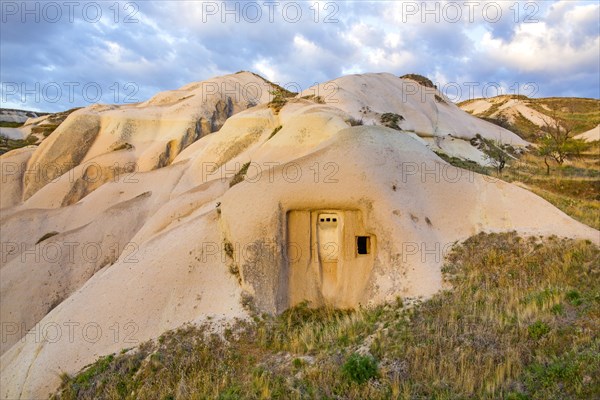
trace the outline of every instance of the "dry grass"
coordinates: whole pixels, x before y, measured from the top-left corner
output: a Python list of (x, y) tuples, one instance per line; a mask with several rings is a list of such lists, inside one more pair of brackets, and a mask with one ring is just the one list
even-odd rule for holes
[(597, 154), (597, 147), (593, 147), (590, 152), (591, 157), (586, 157), (570, 160), (569, 165), (560, 166), (552, 164), (551, 173), (547, 176), (542, 158), (530, 154), (522, 157), (519, 161), (503, 171), (500, 178), (507, 181), (523, 183), (528, 189), (551, 203), (573, 218), (596, 229), (600, 229), (600, 165), (596, 164), (600, 158)]
[(568, 164), (560, 166), (555, 163), (551, 163), (551, 174), (547, 175), (543, 158), (531, 153), (523, 155), (517, 160), (509, 160), (508, 166), (499, 174), (494, 168), (481, 166), (476, 163), (440, 153), (435, 153), (449, 163), (455, 166), (482, 174), (494, 176), (505, 181), (514, 183), (526, 188), (549, 202), (573, 218), (600, 231), (600, 144), (596, 144), (579, 158), (569, 160)]
[[(141, 346), (140, 350), (104, 358), (74, 377), (65, 376), (59, 399), (204, 399), (271, 399), (329, 398), (346, 399), (429, 399), (496, 398), (521, 399), (574, 398), (587, 399), (600, 397), (600, 311), (600, 249), (588, 242), (553, 238), (520, 238), (514, 233), (480, 234), (455, 247), (444, 269), (445, 277), (452, 288), (411, 307), (403, 306), (402, 302), (353, 312), (329, 309), (310, 309), (304, 304), (276, 317), (256, 316), (254, 322), (239, 322), (220, 336), (211, 333), (207, 327), (187, 327), (166, 333), (156, 341)], [(371, 360), (367, 366), (361, 364), (361, 359)], [(368, 381), (354, 378), (372, 376)]]

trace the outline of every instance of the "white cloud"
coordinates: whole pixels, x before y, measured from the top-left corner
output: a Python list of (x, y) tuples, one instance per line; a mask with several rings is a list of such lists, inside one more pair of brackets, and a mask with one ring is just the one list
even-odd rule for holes
[[(482, 17), (483, 0), (475, 10), (475, 22), (461, 21), (455, 23), (441, 22), (436, 24), (430, 15), (423, 24), (419, 14), (407, 19), (407, 7), (398, 1), (340, 3), (335, 16), (339, 23), (314, 23), (313, 0), (301, 3), (306, 17), (295, 25), (282, 19), (280, 4), (272, 24), (265, 14), (259, 23), (235, 22), (235, 16), (220, 12), (206, 16), (213, 1), (139, 2), (138, 24), (114, 24), (108, 18), (95, 25), (81, 21), (52, 24), (23, 24), (19, 18), (0, 25), (2, 67), (0, 73), (2, 81), (27, 83), (57, 81), (106, 81), (106, 88), (115, 82), (135, 81), (143, 94), (175, 88), (187, 83), (241, 70), (253, 70), (274, 81), (297, 82), (304, 87), (346, 74), (385, 71), (397, 74), (419, 73), (442, 82), (537, 82), (548, 89), (546, 95), (577, 94), (590, 97), (596, 95), (600, 77), (598, 18), (600, 6), (596, 1), (535, 2), (536, 10), (526, 0), (517, 3), (521, 19), (533, 10), (539, 23), (514, 23), (514, 2), (501, 2), (503, 17), (498, 23), (491, 23)], [(53, 109), (70, 108), (80, 104), (46, 104)], [(325, 16), (329, 2), (319, 2), (321, 21)], [(24, 104), (22, 108), (44, 109), (44, 105)], [(440, 2), (442, 9), (449, 1)]]

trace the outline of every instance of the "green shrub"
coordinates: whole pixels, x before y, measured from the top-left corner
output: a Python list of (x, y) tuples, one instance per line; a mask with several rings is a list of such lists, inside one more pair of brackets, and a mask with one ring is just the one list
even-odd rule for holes
[(96, 362), (88, 367), (75, 378), (74, 377), (74, 382), (79, 385), (85, 387), (90, 386), (93, 382), (93, 378), (107, 370), (111, 363), (114, 359), (114, 354), (112, 354), (101, 358)]
[(528, 332), (530, 337), (535, 340), (538, 340), (550, 332), (550, 327), (545, 323), (541, 321), (536, 321), (536, 322), (529, 326), (528, 328)]
[(361, 384), (369, 380), (378, 376), (378, 366), (376, 360), (370, 356), (363, 356), (354, 352), (345, 362), (342, 367), (342, 375), (349, 380)]
[(121, 380), (116, 385), (116, 390), (119, 395), (121, 398), (125, 398), (127, 396), (128, 392), (128, 390), (127, 385), (125, 381)]
[(575, 290), (570, 290), (572, 291), (567, 292), (566, 297), (570, 304), (577, 306), (581, 305), (583, 301), (579, 292)]

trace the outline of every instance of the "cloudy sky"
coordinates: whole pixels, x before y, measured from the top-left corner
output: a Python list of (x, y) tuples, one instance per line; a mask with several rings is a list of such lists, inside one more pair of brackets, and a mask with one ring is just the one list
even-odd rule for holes
[(533, 97), (556, 96), (600, 97), (600, 7), (598, 1), (442, 1), (425, 3), (420, 1), (333, 2), (329, 1), (221, 1), (29, 2), (2, 0), (1, 5), (0, 57), (1, 107), (56, 111), (97, 102), (116, 103), (143, 101), (159, 91), (176, 88), (188, 83), (242, 70), (250, 70), (291, 89), (303, 88), (347, 74), (368, 72), (417, 73), (428, 76), (450, 97), (454, 100), (518, 92)]

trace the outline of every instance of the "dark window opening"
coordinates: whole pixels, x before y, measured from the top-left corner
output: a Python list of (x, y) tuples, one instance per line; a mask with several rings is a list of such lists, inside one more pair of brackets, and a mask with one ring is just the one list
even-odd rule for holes
[(370, 252), (370, 237), (366, 236), (358, 236), (357, 239), (357, 254), (362, 255), (371, 253)]
[(333, 218), (333, 222), (337, 222), (337, 219), (335, 218)]
[(320, 221), (323, 222), (324, 222), (324, 218), (321, 218)]
[(329, 222), (332, 220), (329, 218), (327, 218), (326, 221)]

